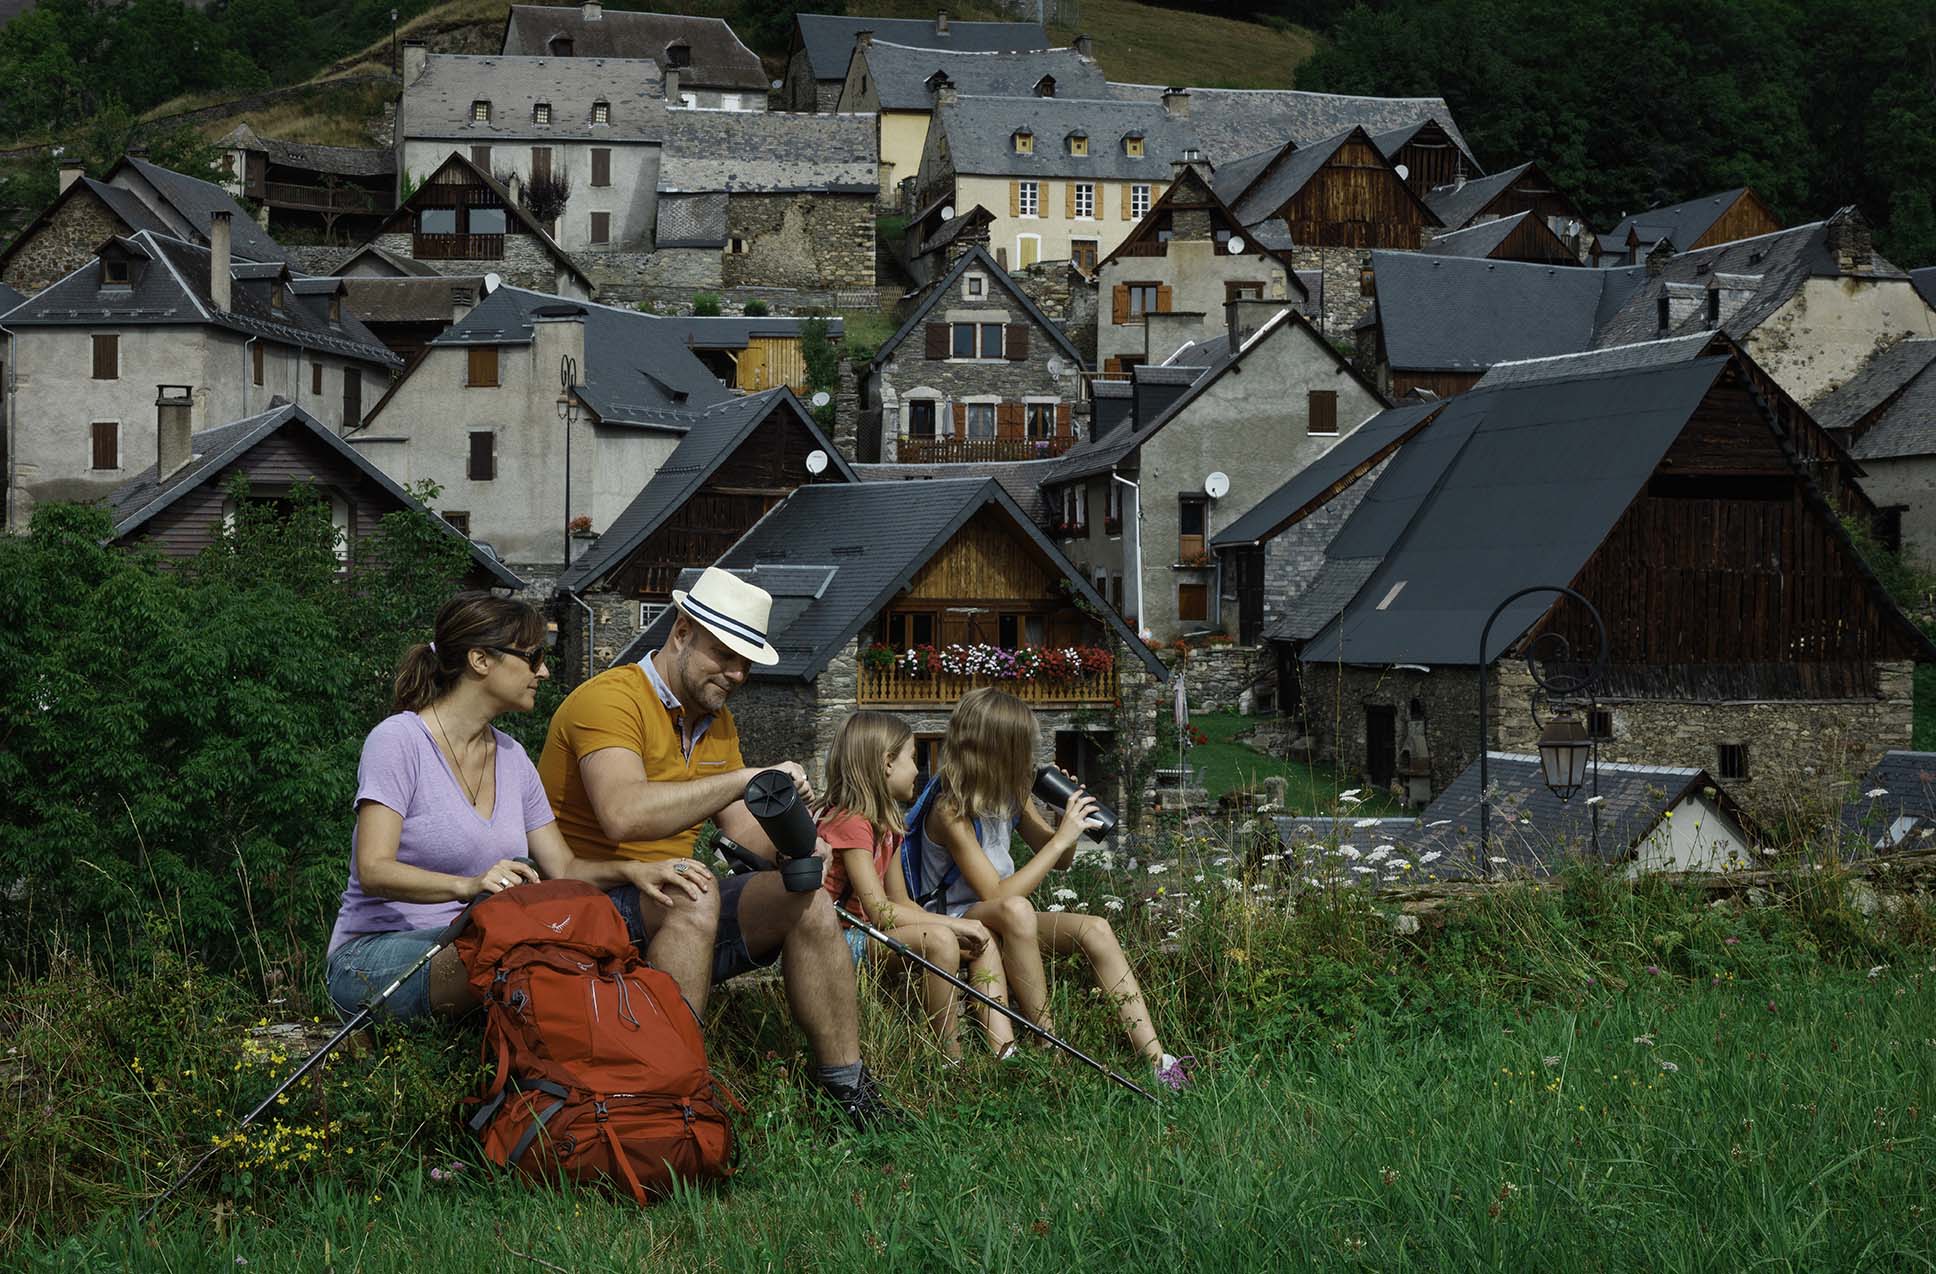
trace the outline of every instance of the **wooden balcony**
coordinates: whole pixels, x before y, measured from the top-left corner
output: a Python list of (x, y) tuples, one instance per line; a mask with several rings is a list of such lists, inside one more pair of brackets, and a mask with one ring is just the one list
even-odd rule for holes
[(870, 707), (918, 707), (953, 704), (970, 690), (993, 685), (1034, 706), (1108, 706), (1117, 702), (1118, 686), (1116, 669), (1095, 673), (1076, 681), (1014, 680), (946, 675), (913, 678), (895, 669), (875, 670), (864, 667), (859, 669), (858, 703)]
[(356, 186), (321, 187), (286, 183), (269, 182), (264, 184), (262, 199), (273, 207), (332, 213), (383, 213), (391, 210), (392, 201), (378, 192)]
[(419, 260), (498, 260), (504, 257), (504, 234), (434, 234), (418, 233), (413, 236), (412, 256)]
[(1073, 437), (1029, 438), (977, 437), (920, 437), (901, 435), (897, 441), (897, 460), (901, 463), (961, 463), (1032, 460), (1057, 457), (1065, 453), (1076, 441)]

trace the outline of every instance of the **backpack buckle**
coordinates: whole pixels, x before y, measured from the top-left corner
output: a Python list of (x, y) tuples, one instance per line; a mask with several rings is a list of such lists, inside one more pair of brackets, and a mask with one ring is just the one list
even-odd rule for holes
[(595, 1121), (599, 1123), (605, 1123), (609, 1116), (607, 1105), (604, 1100), (593, 1100)]

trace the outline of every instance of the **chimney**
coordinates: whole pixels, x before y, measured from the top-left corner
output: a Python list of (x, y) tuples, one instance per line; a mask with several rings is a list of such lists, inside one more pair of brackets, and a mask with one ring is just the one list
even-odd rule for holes
[(1086, 60), (1093, 60), (1093, 40), (1087, 33), (1077, 35), (1074, 39), (1071, 46), (1078, 56)]
[(856, 46), (860, 48), (870, 47), (873, 42), (875, 33), (871, 30), (861, 30), (856, 33)]
[(1648, 252), (1645, 259), (1646, 270), (1649, 277), (1657, 277), (1664, 271), (1665, 263), (1675, 254), (1671, 240), (1662, 237)]
[(946, 10), (940, 10), (937, 14), (935, 29), (937, 36), (949, 36), (949, 18)]
[(1190, 113), (1189, 93), (1186, 87), (1174, 86), (1166, 89), (1162, 95), (1162, 102), (1167, 114), (1176, 118), (1188, 118)]
[(1226, 333), (1233, 352), (1281, 312), (1292, 307), (1290, 302), (1278, 299), (1240, 297), (1225, 301)]
[(602, 7), (599, 0), (583, 0), (581, 6), (581, 17), (588, 22), (602, 20)]
[(225, 312), (232, 308), (231, 213), (219, 210), (212, 213), (209, 232), (210, 268), (210, 296), (216, 309)]
[(157, 480), (165, 480), (192, 460), (192, 429), (193, 399), (191, 386), (158, 384), (158, 394), (156, 402), (158, 431)]
[(77, 160), (64, 160), (59, 167), (59, 192), (64, 193), (77, 181), (85, 175), (85, 165)]
[(1845, 274), (1867, 274), (1873, 271), (1871, 229), (1856, 207), (1850, 206), (1836, 213), (1825, 226), (1825, 243), (1839, 271)]
[(937, 107), (955, 105), (959, 99), (959, 88), (952, 80), (944, 79), (935, 86), (935, 103)]
[(428, 50), (426, 42), (421, 39), (405, 39), (402, 44), (402, 79), (405, 86), (414, 83), (423, 73), (427, 66)]
[(664, 93), (668, 107), (678, 107), (681, 101), (679, 68), (667, 67), (664, 72)]

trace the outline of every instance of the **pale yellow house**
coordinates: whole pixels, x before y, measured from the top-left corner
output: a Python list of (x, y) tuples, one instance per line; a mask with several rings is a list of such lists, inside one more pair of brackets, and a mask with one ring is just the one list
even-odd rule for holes
[(1086, 37), (1070, 48), (976, 52), (931, 49), (873, 39), (871, 32), (860, 33), (835, 110), (842, 113), (872, 113), (878, 120), (881, 203), (892, 206), (901, 203), (897, 187), (918, 175), (937, 95), (952, 89), (957, 96), (1103, 98), (1108, 92), (1105, 76), (1088, 52)]
[(1039, 261), (1068, 260), (1089, 272), (1110, 253), (1163, 194), (1177, 164), (1201, 157), (1189, 115), (1189, 93), (1166, 93), (1160, 102), (1044, 97), (958, 97), (942, 88), (917, 179), (917, 205), (925, 207), (944, 199), (960, 210), (980, 205), (992, 213), (989, 248), (1006, 268), (1019, 269)]

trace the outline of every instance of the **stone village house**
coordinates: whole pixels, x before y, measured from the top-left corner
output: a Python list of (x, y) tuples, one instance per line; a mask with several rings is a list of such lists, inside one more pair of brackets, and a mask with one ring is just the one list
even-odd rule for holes
[(9, 354), (4, 399), (9, 530), (25, 529), (38, 502), (90, 499), (107, 495), (156, 459), (155, 385), (186, 385), (191, 429), (261, 413), (276, 396), (298, 405), (331, 427), (353, 427), (402, 363), (344, 308), (341, 281), (292, 278), (283, 262), (244, 261), (230, 255), (230, 216), (218, 211), (212, 218), (207, 248), (147, 230), (103, 242), (89, 261), (6, 315)]
[(1232, 300), (1224, 333), (1178, 350), (1160, 363), (1135, 367), (1130, 382), (1096, 382), (1093, 432), (1046, 476), (1042, 484), (1066, 553), (1139, 631), (1160, 642), (1212, 632), (1238, 633), (1238, 618), (1222, 601), (1226, 586), (1220, 559), (1210, 551), (1214, 536), (1278, 486), (1326, 454), (1346, 430), (1385, 407), (1378, 394), (1304, 317), (1279, 302)]
[(881, 345), (862, 380), (863, 423), (858, 451), (861, 461), (960, 463), (1028, 459), (1062, 454), (1075, 440), (1073, 407), (1080, 397), (1086, 364), (1074, 345), (982, 247), (971, 247), (925, 294), (895, 334)]
[(510, 5), (499, 52), (508, 57), (590, 58), (653, 63), (677, 73), (680, 104), (703, 109), (765, 111), (768, 104), (768, 79), (758, 56), (747, 47), (723, 19), (685, 14), (608, 11), (596, 0), (573, 5)]
[[(1062, 764), (1120, 806), (1120, 771), (1107, 760), (1119, 745), (1139, 748), (1166, 670), (995, 481), (986, 477), (909, 482), (832, 483), (797, 487), (714, 562), (767, 589), (775, 598), (770, 638), (781, 656), (775, 667), (756, 667), (732, 704), (748, 758), (796, 758), (818, 773), (838, 724), (856, 708), (880, 709), (903, 717), (916, 732), (919, 760), (930, 768), (953, 705), (975, 685), (996, 684), (1031, 703), (1039, 722), (1036, 762)], [(1025, 661), (1044, 648), (1105, 653), (1044, 661), (1042, 677), (998, 680), (935, 670), (925, 650), (953, 643), (1022, 653)], [(662, 644), (673, 618), (665, 613), (617, 656), (620, 661), (641, 659)], [(689, 588), (696, 566), (676, 583)]]
[(375, 270), (374, 264), (363, 264), (376, 252), (385, 263), (411, 262), (453, 277), (480, 277), (493, 273), (514, 286), (585, 300), (595, 291), (592, 279), (518, 201), (517, 196), (464, 153), (450, 153), (384, 221), (376, 238), (352, 255), (339, 269)]
[(386, 147), (351, 147), (315, 145), (262, 137), (246, 122), (239, 124), (215, 144), (221, 149), (225, 188), (236, 197), (251, 199), (258, 208), (262, 229), (271, 234), (290, 231), (335, 243), (356, 243), (367, 239), (396, 204), (395, 151)]
[[(1810, 441), (1771, 408), (1748, 361), (1734, 354), (1684, 358), (1570, 375), (1564, 361), (1445, 401), (1394, 408), (1399, 430), (1375, 419), (1365, 429), (1410, 435), (1378, 465), (1368, 450), (1329, 490), (1374, 484), (1327, 546), (1324, 566), (1272, 635), (1293, 645), (1302, 680), (1283, 706), (1301, 717), (1318, 750), (1377, 786), (1400, 782), (1415, 801), (1443, 789), (1477, 755), (1476, 675), (1480, 631), (1495, 604), (1527, 585), (1568, 584), (1597, 605), (1611, 636), (1610, 666), (1593, 692), (1588, 724), (1604, 759), (1704, 767), (1742, 807), (1774, 813), (1800, 789), (1824, 790), (1909, 738), (1913, 666), (1936, 651), (1899, 610), (1856, 552), (1799, 445)], [(1598, 645), (1583, 610), (1545, 593), (1517, 600), (1495, 623), (1489, 648), (1492, 746), (1530, 752), (1540, 729), (1526, 710), (1534, 684), (1517, 651), (1561, 669), (1577, 666)], [(1603, 446), (1609, 411), (1616, 412), (1624, 445)]]
[(965, 22), (952, 19), (942, 10), (934, 20), (796, 13), (785, 75), (779, 97), (779, 109), (796, 112), (835, 112), (846, 84), (855, 47), (863, 34), (899, 46), (944, 51), (979, 53), (1049, 49), (1053, 44), (1041, 22)]
[(1878, 507), (1877, 535), (1885, 547), (1905, 550), (1924, 561), (1936, 560), (1936, 337), (1902, 339), (1879, 350), (1853, 377), (1812, 404), (1810, 410), (1824, 428), (1845, 444), (1862, 471), (1861, 485)]

